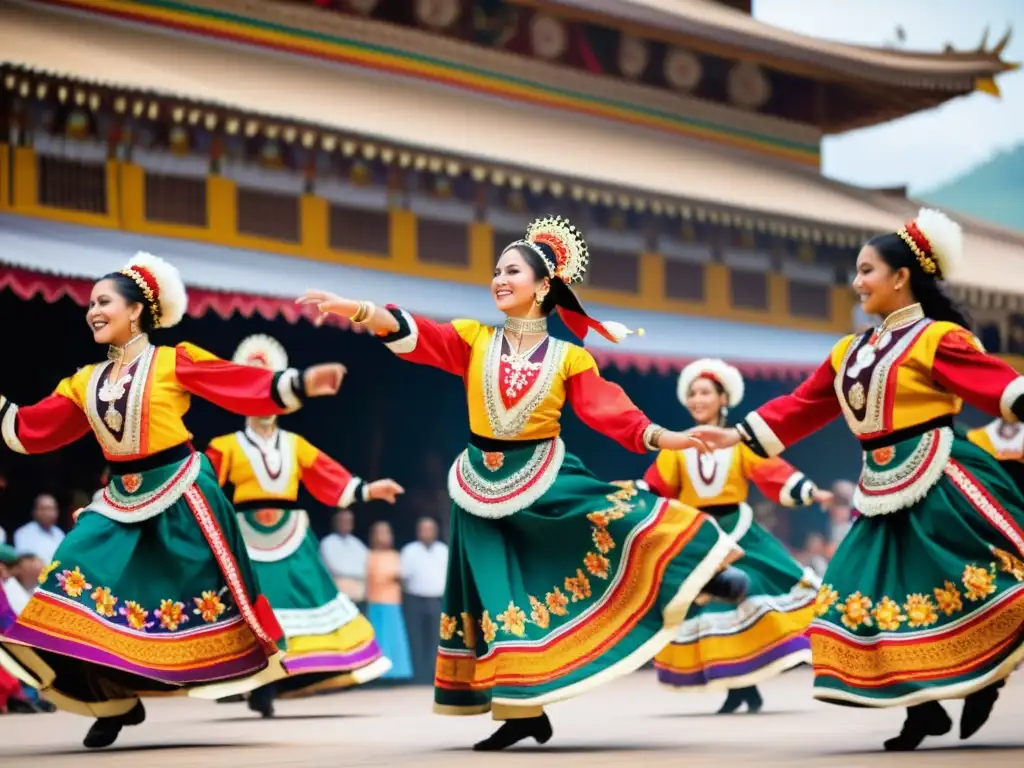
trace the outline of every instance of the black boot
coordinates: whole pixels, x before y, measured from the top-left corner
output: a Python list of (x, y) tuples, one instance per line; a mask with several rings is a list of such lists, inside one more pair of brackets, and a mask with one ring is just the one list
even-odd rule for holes
[(500, 751), (528, 737), (533, 737), (539, 745), (547, 743), (553, 734), (553, 730), (546, 713), (537, 717), (521, 719), (514, 719), (505, 721), (498, 730), (486, 739), (477, 743), (473, 747), (473, 751)]
[(938, 702), (932, 701), (908, 708), (905, 722), (899, 735), (884, 742), (884, 748), (888, 751), (911, 751), (917, 748), (927, 736), (940, 736), (948, 733), (952, 726), (952, 722), (948, 715)]
[(83, 745), (88, 748), (95, 749), (109, 746), (114, 743), (123, 727), (141, 724), (145, 719), (145, 709), (139, 700), (131, 710), (123, 715), (97, 719), (91, 727), (83, 741)]
[(703, 588), (703, 592), (716, 599), (731, 603), (739, 603), (745, 598), (749, 587), (749, 578), (745, 573), (737, 568), (729, 566), (715, 575)]
[(274, 715), (274, 708), (275, 688), (271, 683), (260, 687), (250, 692), (248, 700), (248, 708), (253, 711), (260, 713), (263, 718), (272, 718)]
[(744, 702), (744, 698), (741, 694), (742, 689), (729, 689), (726, 700), (716, 714), (733, 714), (741, 707)]
[(760, 712), (763, 706), (763, 700), (756, 686), (750, 686), (740, 690), (747, 704), (748, 712), (752, 714), (756, 714)]
[(965, 697), (966, 698), (960, 722), (960, 739), (966, 739), (975, 734), (988, 720), (995, 702), (999, 695), (999, 691), (1005, 684), (1005, 680), (1001, 680)]

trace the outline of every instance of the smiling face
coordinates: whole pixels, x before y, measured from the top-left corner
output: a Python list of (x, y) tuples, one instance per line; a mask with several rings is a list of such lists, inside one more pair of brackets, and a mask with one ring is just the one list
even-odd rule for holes
[(896, 286), (905, 286), (909, 279), (909, 270), (905, 268), (893, 270), (881, 256), (875, 246), (865, 245), (861, 250), (857, 259), (857, 274), (853, 281), (853, 287), (860, 299), (862, 309), (869, 314), (885, 317), (905, 305), (905, 296)]
[(539, 316), (539, 309), (536, 300), (538, 293), (546, 294), (550, 282), (546, 276), (539, 279), (519, 249), (512, 249), (503, 254), (496, 265), (492, 282), (492, 295), (499, 310), (512, 317)]
[(107, 278), (96, 283), (92, 291), (86, 317), (89, 326), (97, 343), (122, 346), (133, 338), (132, 323), (136, 328), (143, 309), (142, 304), (127, 301), (119, 291), (116, 282)]
[(717, 424), (720, 418), (722, 408), (727, 405), (726, 395), (722, 394), (715, 382), (705, 377), (699, 377), (690, 385), (686, 405), (691, 415), (698, 424)]

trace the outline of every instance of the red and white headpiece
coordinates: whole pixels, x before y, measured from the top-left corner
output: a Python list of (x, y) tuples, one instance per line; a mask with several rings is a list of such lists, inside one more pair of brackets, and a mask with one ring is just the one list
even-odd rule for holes
[(909, 222), (896, 233), (908, 246), (914, 254), (924, 272), (941, 280), (948, 280), (956, 271), (963, 258), (963, 235), (961, 227), (940, 211), (934, 209), (922, 208), (915, 219)]
[(702, 378), (707, 378), (719, 384), (726, 394), (728, 406), (732, 408), (737, 406), (743, 399), (745, 392), (745, 386), (742, 374), (733, 366), (720, 359), (705, 358), (693, 362), (687, 365), (680, 374), (677, 386), (677, 396), (680, 402), (685, 406), (688, 399), (690, 388), (695, 380)]
[(240, 343), (233, 356), (233, 361), (238, 364), (264, 368), (274, 371), (281, 371), (288, 368), (288, 358), (284, 347), (275, 339), (269, 336), (261, 334), (255, 334), (246, 338)]
[[(526, 248), (538, 256), (546, 267), (550, 278), (559, 281), (565, 285), (563, 296), (557, 305), (558, 314), (571, 332), (582, 340), (591, 328), (607, 339), (616, 343), (634, 332), (622, 324), (612, 321), (600, 322), (588, 315), (571, 289), (572, 283), (582, 281), (590, 258), (588, 248), (581, 232), (567, 219), (560, 216), (549, 216), (535, 220), (528, 228), (525, 238), (512, 242), (503, 250), (502, 254), (517, 248)], [(635, 333), (643, 336), (643, 329), (638, 329)]]
[(120, 273), (135, 282), (146, 299), (147, 306), (151, 312), (155, 328), (169, 328), (179, 323), (184, 316), (187, 306), (187, 291), (178, 271), (174, 266), (159, 257), (141, 251), (136, 253)]

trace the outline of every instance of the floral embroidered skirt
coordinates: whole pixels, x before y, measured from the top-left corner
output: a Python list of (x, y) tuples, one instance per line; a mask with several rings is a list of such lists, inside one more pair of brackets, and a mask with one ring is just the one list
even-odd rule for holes
[[(918, 444), (931, 445), (933, 437), (913, 438), (915, 445), (884, 449), (865, 455), (865, 477), (881, 477), (877, 465), (906, 467), (923, 477), (933, 465), (937, 478), (922, 499), (902, 509), (860, 517), (840, 545), (826, 573), (815, 606), (816, 616), (810, 631), (815, 676), (814, 697), (834, 703), (877, 707), (908, 706), (931, 700), (959, 698), (1008, 676), (1023, 656), (1024, 609), (1024, 498), (1008, 475), (982, 450), (950, 432), (945, 450), (939, 439), (937, 466), (912, 458)], [(901, 473), (891, 477), (905, 487), (916, 481)], [(879, 502), (864, 498), (864, 508)]]
[(545, 704), (567, 699), (643, 666), (669, 642), (704, 585), (722, 568), (742, 554), (712, 519), (695, 509), (636, 489), (631, 483), (615, 484), (596, 479), (557, 439), (537, 446), (511, 449), (498, 456), (470, 446), (455, 463), (448, 481), (454, 500), (450, 528), (450, 550), (435, 678), (435, 713), (466, 716), (491, 711), (496, 719), (530, 716)]
[(814, 604), (820, 581), (816, 575), (795, 561), (780, 542), (754, 521), (750, 506), (743, 504), (715, 515), (721, 527), (743, 548), (744, 557), (734, 564), (750, 578), (748, 597), (737, 606), (716, 602), (692, 607), (670, 645), (658, 654), (655, 661), (659, 682), (681, 691), (723, 690), (754, 685), (811, 659), (807, 630), (814, 616)]
[[(306, 516), (303, 510), (261, 510), (239, 512), (241, 525), (260, 584), (287, 639), (288, 651), (283, 663), (290, 676), (274, 684), (280, 697), (294, 697), (368, 682), (388, 672), (391, 665), (378, 646), (373, 627), (347, 596), (340, 593), (320, 559), (317, 541), (309, 526), (294, 526), (289, 518)], [(274, 533), (295, 529), (301, 536), (290, 546), (286, 535), (278, 537), (283, 547), (253, 546), (274, 540)]]
[(113, 716), (130, 710), (139, 695), (185, 693), (211, 698), (243, 692), (283, 676), (279, 648), (282, 634), (249, 560), (233, 508), (221, 492), (208, 460), (194, 453), (186, 460), (137, 474), (117, 475), (80, 515), (41, 576), (41, 583), (18, 618), (0, 618), (4, 642), (0, 662), (18, 677), (39, 687), (45, 696), (63, 709), (89, 716)]

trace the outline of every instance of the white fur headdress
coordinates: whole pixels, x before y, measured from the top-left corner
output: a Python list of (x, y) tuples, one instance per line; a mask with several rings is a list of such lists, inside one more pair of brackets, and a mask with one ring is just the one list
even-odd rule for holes
[(176, 267), (161, 258), (141, 251), (136, 253), (120, 272), (137, 284), (145, 298), (153, 316), (154, 328), (169, 328), (178, 324), (184, 316), (188, 301), (186, 288)]
[(288, 369), (288, 358), (284, 347), (275, 339), (269, 336), (257, 333), (246, 338), (240, 343), (233, 356), (233, 361), (238, 364), (247, 365), (256, 365), (276, 371)]
[(912, 250), (923, 270), (928, 274), (942, 280), (947, 280), (959, 270), (963, 260), (963, 233), (961, 227), (942, 212), (936, 209), (922, 208), (915, 219), (908, 223), (896, 233)]
[(742, 401), (745, 391), (744, 380), (741, 373), (733, 366), (719, 359), (704, 358), (693, 362), (687, 365), (680, 374), (677, 387), (677, 396), (680, 402), (685, 405), (688, 398), (690, 388), (693, 382), (699, 378), (709, 378), (717, 382), (725, 391), (729, 408), (735, 407)]

